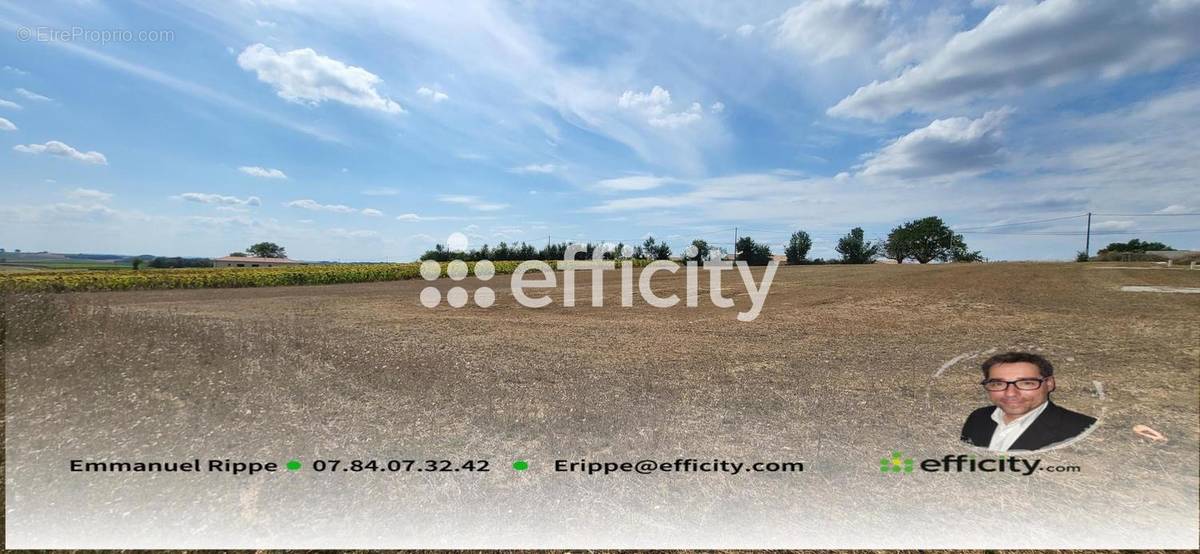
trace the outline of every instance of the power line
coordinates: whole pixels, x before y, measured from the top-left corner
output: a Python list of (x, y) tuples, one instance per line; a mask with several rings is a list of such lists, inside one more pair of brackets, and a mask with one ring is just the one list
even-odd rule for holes
[[(1160, 230), (1150, 229), (1117, 230), (1099, 231), (1091, 231), (1091, 235), (1116, 235), (1139, 234), (1182, 233), (1187, 233), (1200, 232), (1200, 228), (1195, 229), (1164, 229)], [(964, 234), (985, 234), (1008, 235), (1039, 236), (1085, 236), (1087, 232), (1070, 232), (1066, 231), (1058, 232), (1029, 232), (1007, 231), (963, 231)]]
[(1115, 217), (1161, 217), (1184, 216), (1200, 216), (1200, 212), (1188, 213), (1110, 213), (1095, 213), (1092, 215)]
[(1079, 214), (1075, 215), (1051, 218), (1035, 220), (995, 224), (960, 228), (954, 227), (950, 227), (954, 230), (960, 232), (984, 229), (1035, 224), (1086, 217), (1088, 214)]

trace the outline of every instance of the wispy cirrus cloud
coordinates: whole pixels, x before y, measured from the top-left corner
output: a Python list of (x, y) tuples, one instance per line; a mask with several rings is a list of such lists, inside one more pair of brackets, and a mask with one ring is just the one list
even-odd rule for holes
[[(1200, 35), (1194, 31), (1200, 20), (1200, 3), (1159, 0), (1140, 2), (1081, 2), (1070, 0), (1048, 0), (1036, 3), (1014, 2), (995, 7), (977, 26), (954, 36), (930, 57), (893, 78), (864, 85), (827, 110), (832, 116), (883, 119), (911, 110), (921, 112), (943, 110), (950, 104), (967, 102), (981, 96), (1018, 93), (1035, 86), (1053, 86), (1090, 77), (1108, 79), (1160, 69), (1195, 53), (1200, 46)], [(1097, 26), (1103, 26), (1105, 33), (1095, 33)]]
[(441, 195), (437, 197), (439, 201), (457, 205), (461, 205), (469, 209), (479, 211), (498, 211), (507, 208), (509, 204), (489, 202), (478, 196), (470, 195)]
[(224, 195), (209, 193), (188, 192), (177, 195), (176, 198), (190, 202), (214, 205), (229, 206), (261, 206), (261, 201), (258, 197), (252, 196), (245, 198), (241, 198), (234, 196)]
[(549, 163), (545, 163), (543, 164), (529, 164), (522, 166), (510, 168), (508, 172), (519, 174), (550, 174), (559, 172), (565, 169), (565, 166)]
[(69, 198), (76, 200), (88, 200), (100, 202), (108, 202), (113, 196), (113, 194), (93, 189), (81, 188), (76, 188), (63, 193)]
[(37, 102), (50, 102), (52, 99), (24, 88), (15, 88), (14, 92), (26, 99)]
[(631, 176), (605, 179), (595, 182), (595, 188), (608, 191), (639, 191), (653, 189), (663, 186), (672, 182), (672, 178), (644, 175), (635, 175)]
[(382, 216), (383, 212), (373, 208), (364, 208), (360, 209), (341, 204), (322, 204), (312, 199), (300, 199), (285, 203), (285, 206), (295, 208), (311, 211), (337, 213), (347, 214), (352, 213), (358, 213), (362, 215), (374, 217)]

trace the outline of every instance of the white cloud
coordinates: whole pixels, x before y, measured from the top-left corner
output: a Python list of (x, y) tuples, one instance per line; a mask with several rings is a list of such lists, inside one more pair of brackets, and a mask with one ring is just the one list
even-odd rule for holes
[(399, 221), (412, 222), (435, 221), (449, 221), (454, 220), (477, 219), (458, 216), (423, 216), (413, 213), (405, 213), (395, 217), (395, 219)]
[(565, 168), (562, 166), (546, 163), (548, 164), (530, 164), (523, 166), (511, 168), (509, 171), (513, 173), (524, 174), (529, 174), (533, 173), (540, 174), (552, 174)]
[(1133, 228), (1135, 225), (1134, 221), (1130, 220), (1106, 220), (1104, 221), (1099, 221), (1092, 224), (1092, 228), (1098, 230), (1106, 230), (1121, 231)]
[(357, 209), (352, 207), (340, 204), (321, 204), (311, 199), (301, 199), (286, 203), (285, 206), (303, 209), (311, 211), (320, 211), (336, 213), (358, 213), (365, 216), (372, 217), (380, 217), (384, 215), (382, 211), (372, 208)]
[(2, 107), (10, 109), (19, 110), (23, 109), (21, 105), (11, 101), (0, 98), (0, 107)]
[(15, 151), (32, 154), (42, 154), (42, 153), (92, 164), (107, 165), (107, 159), (103, 154), (95, 151), (82, 152), (66, 144), (59, 141), (52, 140), (42, 144), (17, 145), (13, 147)]
[(741, 36), (745, 37), (750, 36), (754, 32), (756, 27), (751, 24), (743, 24), (734, 31)]
[(1178, 204), (1172, 204), (1154, 213), (1166, 214), (1189, 213), (1193, 211), (1190, 208), (1184, 205)]
[(247, 71), (254, 70), (259, 80), (273, 86), (280, 97), (288, 101), (316, 105), (328, 100), (332, 100), (354, 106), (391, 113), (403, 113), (404, 109), (399, 104), (380, 94), (376, 87), (383, 82), (378, 76), (360, 67), (349, 66), (340, 61), (318, 54), (310, 48), (299, 49), (280, 54), (271, 48), (260, 43), (248, 46), (238, 57), (238, 65)]
[(647, 121), (651, 125), (657, 127), (671, 128), (671, 129), (687, 125), (701, 119), (702, 108), (700, 104), (693, 102), (687, 110), (680, 112), (665, 114), (661, 116), (652, 117)]
[(17, 88), (13, 90), (19, 95), (29, 100), (41, 102), (47, 102), (52, 100), (51, 98), (41, 95), (23, 88)]
[(3, 66), (3, 70), (17, 75), (24, 76), (30, 73), (19, 68), (7, 65)]
[(687, 199), (680, 197), (673, 197), (655, 196), (653, 197), (635, 197), (612, 200), (584, 209), (588, 212), (601, 213), (617, 212), (635, 210), (649, 210), (666, 209), (682, 207), (689, 204)]
[(181, 194), (175, 197), (186, 201), (207, 204), (230, 206), (258, 206), (262, 203), (258, 197), (252, 196), (244, 199), (233, 196), (229, 196), (217, 194), (205, 193), (190, 192)]
[(962, 29), (963, 15), (952, 13), (948, 7), (936, 8), (922, 19), (911, 25), (900, 25), (876, 46), (876, 51), (883, 56), (878, 63), (881, 68), (891, 73), (910, 65), (925, 61), (938, 51), (956, 34)]
[(867, 158), (858, 175), (867, 176), (889, 176), (902, 178), (923, 177), (954, 174), (976, 174), (991, 170), (1006, 159), (1002, 141), (1002, 129), (1011, 109), (1003, 109), (988, 112), (978, 119), (959, 117), (935, 120), (926, 127), (915, 130), (897, 139)]
[(274, 28), (278, 25), (276, 22), (265, 20), (260, 20), (256, 19), (255, 22), (256, 26), (264, 28)]
[(15, 131), (19, 128), (9, 120), (0, 116), (0, 131)]
[[(1071, 175), (1090, 186), (1102, 185), (1131, 192), (1120, 200), (1124, 205), (1120, 211), (1153, 211), (1163, 206), (1176, 204), (1191, 205), (1190, 197), (1195, 196), (1196, 175), (1200, 174), (1200, 160), (1195, 153), (1195, 145), (1200, 142), (1200, 128), (1194, 124), (1200, 117), (1200, 88), (1190, 87), (1177, 89), (1113, 111), (1086, 116), (1066, 115), (1049, 124), (1053, 132), (1042, 144), (1036, 144), (1019, 164), (1041, 174)], [(1045, 132), (1038, 128), (1035, 133)]]
[(904, 71), (896, 78), (863, 86), (828, 110), (829, 115), (881, 119), (907, 111), (930, 112), (945, 108), (946, 104), (967, 102), (981, 96), (1022, 91), (1034, 85), (1053, 86), (1088, 77), (1112, 78), (1164, 68), (1194, 53), (1200, 44), (1200, 2), (1159, 0), (1140, 2), (1093, 2), (1066, 0), (1048, 0), (1040, 3), (1020, 3), (998, 6), (974, 28), (957, 34), (927, 60)]
[(788, 10), (777, 20), (776, 45), (796, 52), (806, 61), (817, 63), (848, 56), (873, 47), (884, 33), (887, 22), (887, 0), (810, 0)]
[(301, 199), (286, 203), (285, 206), (303, 209), (313, 211), (324, 211), (338, 213), (352, 213), (358, 211), (354, 208), (345, 205), (337, 204), (321, 204), (311, 199)]
[(77, 188), (72, 190), (65, 192), (66, 196), (72, 199), (81, 200), (89, 200), (103, 202), (110, 200), (113, 196), (112, 194), (93, 189)]
[(328, 229), (328, 233), (333, 237), (345, 239), (370, 239), (379, 237), (379, 232), (368, 230), (348, 230), (340, 228)]
[(725, 110), (725, 105), (719, 101), (710, 105), (710, 111), (715, 114), (721, 113)]
[(415, 91), (420, 95), (428, 98), (437, 103), (450, 99), (448, 95), (442, 92), (423, 86)]
[(242, 166), (237, 169), (242, 173), (256, 177), (274, 179), (287, 179), (286, 173), (278, 169), (255, 166)]
[(617, 106), (640, 114), (650, 126), (671, 129), (687, 125), (701, 119), (702, 108), (699, 103), (693, 102), (686, 110), (678, 112), (670, 112), (672, 101), (669, 91), (656, 85), (647, 93), (626, 90), (618, 99)]
[(647, 190), (659, 187), (670, 182), (671, 179), (661, 177), (639, 175), (601, 180), (596, 183), (597, 188), (610, 191), (634, 191)]
[(618, 100), (618, 105), (623, 108), (632, 109), (640, 109), (653, 114), (661, 114), (672, 102), (669, 91), (659, 86), (655, 85), (649, 93), (636, 92), (631, 90), (626, 90)]
[(468, 195), (440, 195), (437, 200), (447, 203), (462, 205), (470, 209), (478, 211), (497, 211), (508, 207), (508, 204), (496, 203), (490, 203), (485, 201), (479, 197)]

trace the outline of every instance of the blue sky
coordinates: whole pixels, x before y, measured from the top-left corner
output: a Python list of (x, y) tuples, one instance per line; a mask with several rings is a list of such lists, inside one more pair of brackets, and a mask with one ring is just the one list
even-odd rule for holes
[(968, 245), (992, 259), (1067, 259), (1083, 247), (1083, 218), (1056, 219), (1094, 211), (1093, 219), (1093, 246), (1135, 237), (1200, 248), (1200, 208), (1200, 2), (1189, 0), (1109, 2), (929, 2), (866, 0), (718, 2), (400, 2), (269, 0), (194, 3), (74, 1), (0, 4), (0, 247), (71, 252), (219, 256), (265, 239), (285, 245), (293, 258), (316, 260), (409, 260), (458, 231), (474, 246), (502, 241), (639, 241), (650, 234), (680, 249), (694, 238), (731, 243), (734, 227), (780, 251), (789, 231), (804, 228), (816, 238), (812, 256), (832, 257), (835, 239), (857, 225), (876, 238), (906, 220), (935, 214), (966, 233)]

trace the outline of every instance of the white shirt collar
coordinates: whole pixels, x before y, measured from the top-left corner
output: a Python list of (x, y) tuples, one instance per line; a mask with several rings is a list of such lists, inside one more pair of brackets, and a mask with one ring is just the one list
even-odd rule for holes
[(989, 445), (989, 450), (1005, 452), (1009, 450), (1016, 441), (1046, 409), (1049, 403), (1048, 399), (1039, 406), (1011, 422), (1004, 422), (1004, 412), (998, 406), (990, 416), (997, 424)]

